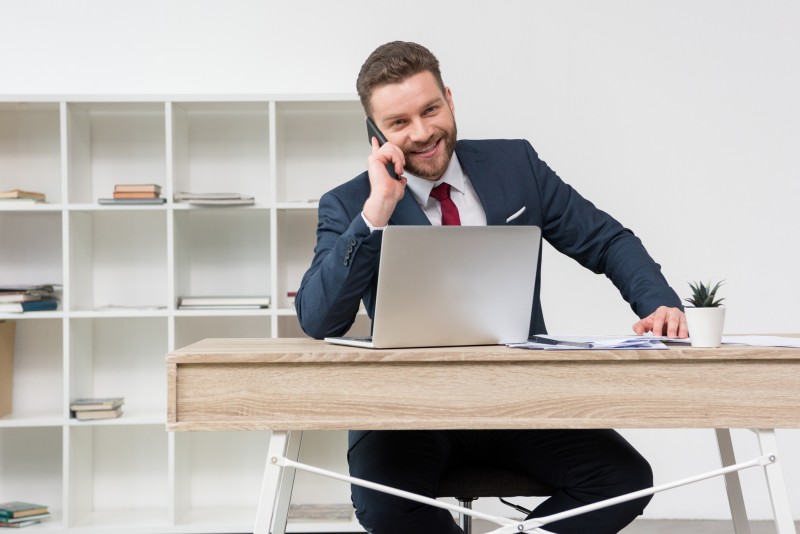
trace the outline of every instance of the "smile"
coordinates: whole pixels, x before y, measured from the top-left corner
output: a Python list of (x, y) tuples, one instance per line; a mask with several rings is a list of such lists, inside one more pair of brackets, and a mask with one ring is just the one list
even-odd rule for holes
[(429, 155), (436, 150), (438, 144), (438, 140), (437, 142), (431, 144), (413, 152), (416, 155), (424, 156)]

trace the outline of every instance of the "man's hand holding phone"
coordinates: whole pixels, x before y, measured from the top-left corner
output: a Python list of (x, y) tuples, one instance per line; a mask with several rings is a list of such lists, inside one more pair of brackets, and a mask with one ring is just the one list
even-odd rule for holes
[(403, 197), (407, 180), (402, 175), (402, 170), (405, 164), (405, 158), (401, 149), (395, 145), (387, 142), (385, 138), (375, 126), (369, 118), (367, 118), (367, 126), (372, 152), (368, 159), (368, 171), (371, 188), (371, 192), (363, 208), (363, 215), (373, 227), (382, 227), (387, 224), (397, 204)]

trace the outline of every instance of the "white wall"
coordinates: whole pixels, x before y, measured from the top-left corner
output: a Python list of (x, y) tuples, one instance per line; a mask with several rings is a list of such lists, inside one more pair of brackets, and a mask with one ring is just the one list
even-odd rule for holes
[[(581, 192), (637, 232), (683, 298), (690, 280), (726, 279), (729, 333), (800, 332), (799, 298), (800, 162), (800, 3), (792, 0), (634, 1), (421, 1), (199, 0), (0, 0), (0, 94), (124, 94), (352, 92), (358, 67), (375, 46), (392, 39), (419, 40), (440, 57), (445, 82), (452, 87), (461, 137), (524, 137), (530, 139), (545, 160)], [(545, 314), (552, 332), (627, 333), (635, 318), (608, 282), (547, 249), (543, 274)], [(659, 482), (703, 469), (687, 450), (714, 464), (712, 431), (638, 431), (625, 433), (653, 462)], [(650, 517), (727, 517), (721, 480), (657, 497), (647, 511)], [(779, 433), (794, 515), (800, 519), (800, 430)], [(758, 473), (748, 473), (747, 502), (753, 517), (769, 517), (765, 487), (759, 486)], [(750, 434), (736, 433), (737, 448), (752, 451)]]

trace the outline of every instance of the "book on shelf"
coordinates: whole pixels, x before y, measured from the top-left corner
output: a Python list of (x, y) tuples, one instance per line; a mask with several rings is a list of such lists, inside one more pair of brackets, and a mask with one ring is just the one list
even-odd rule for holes
[(115, 193), (152, 193), (159, 194), (161, 191), (161, 186), (157, 184), (116, 184), (114, 190)]
[(0, 519), (15, 519), (44, 514), (48, 513), (48, 506), (21, 501), (9, 501), (11, 502), (0, 503)]
[(270, 304), (270, 297), (266, 296), (187, 296), (178, 298), (178, 309), (249, 309), (268, 308)]
[(43, 520), (51, 517), (51, 513), (46, 513), (15, 519), (8, 519), (0, 518), (0, 527), (5, 528), (21, 528), (40, 523)]
[(46, 299), (56, 299), (55, 295), (56, 287), (50, 284), (44, 285), (16, 286), (0, 286), (0, 303), (13, 303), (35, 301)]
[(206, 206), (232, 206), (251, 205), (255, 203), (254, 197), (237, 193), (216, 192), (204, 193), (179, 192), (174, 195), (175, 202), (184, 202), (191, 205)]
[(0, 205), (31, 205), (40, 204), (44, 203), (44, 201), (28, 198), (0, 198)]
[(55, 299), (41, 299), (39, 300), (16, 302), (10, 302), (0, 303), (0, 313), (20, 313), (38, 311), (53, 311), (58, 309), (58, 301)]
[(0, 321), (0, 417), (6, 416), (12, 413), (13, 407), (13, 379), (15, 343), (16, 321)]
[(102, 205), (123, 205), (146, 204), (164, 204), (167, 199), (158, 197), (159, 198), (102, 198), (98, 199), (98, 203)]
[(10, 293), (23, 292), (34, 293), (43, 295), (47, 294), (51, 294), (61, 289), (61, 284), (17, 284), (15, 285), (0, 285), (0, 293)]
[(160, 198), (160, 194), (153, 192), (119, 192), (115, 191), (113, 194), (113, 199), (147, 199)]
[(241, 193), (221, 192), (195, 193), (196, 192), (179, 192), (174, 194), (174, 200), (179, 202), (193, 200), (227, 200), (238, 199), (242, 197)]
[(101, 410), (92, 410), (74, 411), (74, 417), (78, 420), (92, 420), (118, 418), (122, 415), (122, 406), (113, 409)]
[(0, 292), (0, 303), (14, 303), (34, 301), (41, 300), (42, 298), (40, 295), (23, 292)]
[(6, 191), (0, 192), (0, 199), (7, 199), (11, 200), (20, 199), (27, 199), (40, 202), (45, 202), (46, 197), (44, 193), (27, 191), (22, 190), (18, 189), (14, 189)]
[(89, 397), (87, 398), (78, 398), (71, 401), (70, 405), (70, 409), (75, 412), (86, 411), (115, 409), (123, 405), (124, 401), (124, 397)]

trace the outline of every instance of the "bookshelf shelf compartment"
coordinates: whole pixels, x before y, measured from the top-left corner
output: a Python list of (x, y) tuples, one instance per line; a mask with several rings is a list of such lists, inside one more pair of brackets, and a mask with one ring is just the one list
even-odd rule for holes
[[(73, 473), (70, 497), (69, 523), (73, 526), (109, 527), (118, 524), (120, 514), (129, 518), (138, 516), (137, 524), (166, 526), (168, 502), (167, 463), (167, 436), (159, 425), (143, 426), (108, 426), (92, 425), (83, 427), (72, 426), (69, 431), (70, 469)], [(120, 455), (120, 451), (125, 451), (126, 455)]]
[(212, 209), (175, 212), (175, 262), (177, 297), (190, 296), (249, 296), (270, 295), (270, 235), (269, 212), (258, 210), (218, 210)]
[(269, 148), (269, 103), (263, 102), (196, 103), (173, 103), (172, 108), (173, 134), (174, 192), (184, 191), (197, 193), (232, 192), (255, 197), (256, 201), (262, 203), (270, 201), (269, 188), (270, 153)]
[(16, 500), (46, 504), (54, 518), (48, 521), (48, 526), (60, 526), (58, 519), (61, 515), (61, 496), (63, 467), (62, 462), (62, 429), (57, 427), (32, 427), (30, 428), (0, 428), (0, 498), (0, 502)]
[(167, 257), (166, 212), (119, 211), (89, 212), (70, 212), (70, 236), (71, 308), (77, 310), (93, 310), (108, 306), (167, 306)]
[(116, 183), (154, 183), (163, 186), (166, 182), (166, 136), (165, 103), (69, 103), (67, 107), (69, 198), (70, 203), (94, 203), (99, 198), (111, 198)]
[(70, 321), (70, 352), (71, 356), (70, 379), (70, 399), (90, 397), (123, 397), (125, 401), (120, 422), (129, 414), (145, 411), (154, 415), (166, 404), (166, 377), (159, 367), (163, 367), (163, 356), (167, 351), (167, 320), (163, 318), (105, 318), (101, 319), (75, 319)]
[(20, 189), (44, 193), (48, 202), (58, 203), (62, 202), (60, 178), (61, 174), (60, 109), (59, 103), (0, 103), (0, 147), (5, 147), (0, 152), (0, 191)]
[[(18, 424), (27, 424), (38, 419), (58, 420), (64, 416), (62, 398), (63, 386), (63, 373), (61, 364), (63, 357), (63, 321), (59, 319), (17, 321), (16, 325), (12, 404), (13, 408), (11, 414)], [(25, 315), (33, 315), (33, 311)]]
[(0, 284), (5, 285), (19, 284), (34, 285), (45, 283), (61, 284), (63, 280), (62, 229), (61, 213), (48, 211), (16, 211), (0, 211), (0, 231), (3, 235), (0, 239)]
[[(296, 291), (314, 252), (318, 199), (326, 190), (362, 172), (369, 152), (361, 107), (355, 95), (297, 95), (273, 96), (141, 96), (89, 95), (60, 98), (32, 96), (33, 104), (0, 98), (0, 191), (16, 188), (46, 193), (47, 204), (0, 203), (0, 284), (62, 284), (60, 307), (52, 312), (0, 313), (0, 319), (17, 321), (13, 412), (0, 420), (0, 501), (23, 500), (48, 504), (53, 518), (29, 529), (74, 533), (199, 534), (252, 531), (269, 433), (168, 433), (164, 430), (167, 408), (164, 354), (207, 337), (271, 337), (304, 336), (286, 292)], [(125, 397), (121, 418), (85, 422), (70, 418), (69, 402), (77, 397)], [(269, 308), (178, 310), (178, 298), (186, 296), (269, 296)], [(97, 199), (112, 198), (115, 184), (151, 183), (160, 185), (164, 204), (105, 205)], [(349, 487), (338, 482), (329, 487), (316, 481), (299, 484), (295, 495), (301, 503), (349, 503)], [(254, 205), (205, 207), (174, 201), (175, 192), (236, 193), (255, 197)], [(344, 436), (314, 435), (303, 446), (337, 457), (331, 469), (346, 471)], [(293, 521), (289, 532), (359, 532), (354, 521)], [(370, 322), (362, 312), (350, 334), (368, 335)]]
[(323, 193), (335, 186), (357, 175), (366, 168), (366, 159), (369, 154), (363, 111), (358, 102), (280, 102), (277, 107), (277, 173), (276, 182), (278, 202), (298, 202), (303, 203), (317, 201)]

